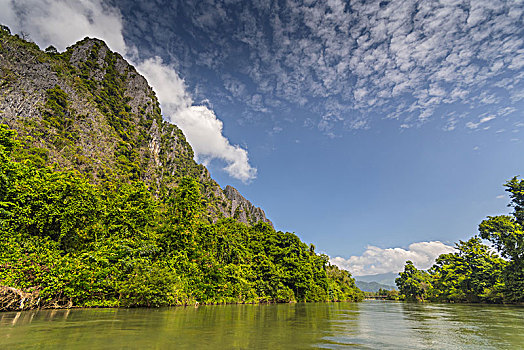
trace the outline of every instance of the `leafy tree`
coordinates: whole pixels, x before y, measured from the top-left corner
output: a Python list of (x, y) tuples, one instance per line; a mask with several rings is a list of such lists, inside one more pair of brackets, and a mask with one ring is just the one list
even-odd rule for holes
[(328, 263), (328, 257), (324, 255), (320, 257), (324, 259), (326, 266), (326, 271), (328, 283), (328, 296), (330, 301), (345, 301), (343, 300), (360, 301), (364, 299), (364, 293), (356, 287), (354, 278), (352, 278), (349, 272), (338, 268), (338, 267)]
[(432, 286), (431, 297), (439, 301), (470, 302), (493, 302), (500, 301), (502, 297), (501, 290), (503, 285), (501, 275), (506, 262), (494, 253), (489, 251), (489, 247), (481, 243), (480, 238), (474, 237), (465, 242), (460, 240), (456, 245), (457, 253), (443, 254), (439, 256), (430, 271), (432, 278)]
[(10, 28), (8, 26), (4, 25), (0, 25), (0, 30), (4, 31), (9, 34), (11, 34)]
[(58, 50), (53, 45), (49, 45), (51, 46), (48, 46), (45, 50), (46, 53), (53, 54), (58, 54)]
[(184, 177), (167, 204), (167, 209), (163, 219), (163, 224), (160, 230), (162, 238), (162, 244), (166, 253), (170, 254), (175, 251), (179, 250), (183, 250), (187, 251), (189, 259), (196, 260), (197, 240), (197, 235), (199, 227), (205, 223), (201, 220), (204, 216), (204, 207), (203, 198), (200, 191), (200, 185), (195, 179), (188, 177)]
[(106, 235), (114, 237), (139, 239), (146, 240), (151, 238), (152, 232), (157, 223), (157, 206), (151, 194), (142, 182), (121, 183), (108, 182), (104, 183), (101, 195), (102, 217), (103, 224), (106, 230)]
[(431, 287), (429, 274), (425, 271), (419, 270), (414, 266), (413, 262), (408, 260), (405, 265), (404, 271), (399, 273), (400, 276), (395, 281), (400, 293), (403, 295), (406, 300), (413, 301), (424, 301), (427, 297), (428, 291)]
[[(4, 124), (0, 124), (0, 151), (5, 157), (9, 156), (12, 151), (15, 147), (19, 145), (19, 143), (16, 139), (17, 134), (15, 130), (10, 129)], [(2, 163), (8, 162), (6, 158), (2, 159)]]
[(524, 302), (524, 180), (519, 180), (515, 177), (505, 184), (506, 191), (510, 193), (511, 201), (509, 205), (515, 209), (511, 215), (502, 215), (493, 217), (489, 217), (479, 225), (480, 236), (492, 242), (502, 256), (509, 260), (503, 274), (505, 285), (504, 295), (507, 301), (516, 302)]
[[(520, 180), (515, 177), (505, 184), (506, 191), (510, 193), (511, 202), (509, 206), (515, 208), (512, 214), (489, 217), (479, 225), (480, 237), (473, 237), (467, 241), (460, 241), (456, 244), (457, 252), (453, 253), (440, 255), (428, 273), (416, 269), (409, 260), (406, 264), (405, 270), (396, 281), (400, 291), (408, 300), (421, 300), (426, 298), (438, 301), (467, 302), (508, 302), (515, 303), (524, 302), (524, 180)], [(500, 254), (502, 259), (487, 246), (483, 244), (480, 238), (486, 239), (490, 241)]]

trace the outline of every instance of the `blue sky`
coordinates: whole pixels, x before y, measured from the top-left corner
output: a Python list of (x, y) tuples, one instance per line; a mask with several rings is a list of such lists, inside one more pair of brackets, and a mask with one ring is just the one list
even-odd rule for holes
[(62, 49), (87, 35), (100, 37), (138, 66), (157, 92), (166, 118), (181, 126), (198, 155), (221, 185), (233, 184), (253, 203), (262, 207), (278, 229), (294, 232), (355, 274), (396, 272), (408, 257), (424, 269), (438, 253), (448, 251), (455, 241), (472, 236), (483, 217), (509, 212), (502, 184), (513, 176), (523, 174), (524, 108), (524, 1), (416, 1), (222, 1), (48, 0), (0, 1), (0, 20), (16, 31), (25, 31), (41, 46), (52, 44)]

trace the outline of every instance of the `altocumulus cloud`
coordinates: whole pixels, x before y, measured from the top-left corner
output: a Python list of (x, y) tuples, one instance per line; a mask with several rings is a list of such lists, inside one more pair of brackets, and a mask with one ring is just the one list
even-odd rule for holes
[(231, 145), (229, 141), (222, 133), (223, 124), (209, 107), (195, 105), (183, 81), (172, 66), (167, 65), (158, 57), (142, 60), (138, 59), (136, 48), (126, 45), (123, 35), (122, 17), (120, 11), (98, 0), (0, 0), (0, 22), (10, 27), (12, 31), (26, 33), (34, 41), (42, 47), (52, 44), (60, 50), (87, 36), (103, 39), (111, 49), (119, 52), (135, 65), (153, 87), (159, 98), (165, 118), (179, 126), (194, 149), (197, 160), (207, 163), (213, 159), (220, 159), (226, 163), (224, 170), (231, 176), (246, 182), (255, 178), (257, 171), (249, 163), (248, 152), (237, 145)]
[(343, 129), (368, 129), (377, 118), (398, 119), (402, 128), (417, 126), (450, 111), (463, 111), (457, 115), (442, 115), (447, 131), (459, 126), (472, 128), (478, 119), (478, 111), (493, 113), (522, 102), (524, 78), (524, 0), (444, 0), (440, 1), (406, 0), (305, 1), (301, 0), (230, 1), (216, 0), (199, 1), (189, 0), (156, 1), (137, 5), (136, 0), (113, 0), (126, 16), (126, 37), (158, 54), (156, 42), (169, 42), (179, 64), (188, 71), (193, 67), (201, 67), (217, 72), (230, 72), (223, 75), (224, 91), (233, 99), (242, 100), (248, 110), (276, 115), (283, 105), (294, 111), (298, 105), (315, 112), (316, 125), (321, 132), (331, 136)]
[(411, 260), (418, 269), (428, 269), (434, 262), (437, 257), (441, 254), (454, 252), (456, 249), (439, 241), (431, 241), (429, 242), (418, 242), (410, 244), (407, 250), (402, 248), (388, 248), (384, 249), (374, 246), (369, 245), (364, 253), (360, 256), (352, 256), (347, 259), (340, 257), (335, 257), (330, 259), (331, 263), (349, 271), (356, 276), (361, 276), (402, 271), (406, 261)]

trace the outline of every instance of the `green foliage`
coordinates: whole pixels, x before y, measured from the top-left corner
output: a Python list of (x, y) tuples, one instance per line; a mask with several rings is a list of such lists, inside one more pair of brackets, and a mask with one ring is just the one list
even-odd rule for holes
[(47, 236), (60, 243), (61, 247), (67, 251), (75, 249), (89, 233), (96, 219), (97, 196), (95, 188), (91, 185), (81, 176), (74, 172), (54, 172), (47, 169), (36, 169), (30, 166), (22, 166), (14, 173), (9, 174), (11, 180), (3, 201), (11, 203), (8, 208), (10, 215), (5, 218), (5, 222), (9, 227), (13, 227), (18, 232), (35, 236)]
[(442, 301), (465, 302), (501, 302), (501, 296), (500, 289), (502, 285), (501, 274), (506, 262), (494, 253), (489, 251), (489, 247), (483, 245), (478, 237), (474, 237), (465, 242), (461, 241), (456, 245), (457, 253), (443, 254), (437, 258), (436, 262), (431, 270), (433, 284), (432, 299)]
[(46, 53), (51, 54), (58, 54), (58, 50), (53, 45), (49, 45), (51, 46), (48, 46), (45, 50)]
[[(4, 124), (0, 124), (0, 152), (1, 152), (7, 156), (9, 156), (14, 148), (20, 143), (15, 138), (16, 136), (16, 131), (10, 129)], [(8, 160), (4, 160), (4, 162), (2, 163), (4, 163)]]
[(488, 246), (482, 244), (480, 238), (474, 237), (465, 242), (460, 240), (456, 247), (456, 253), (443, 254), (438, 257), (435, 263), (428, 272), (416, 269), (411, 261), (407, 261), (404, 270), (396, 281), (402, 299), (414, 301), (466, 302), (475, 303), (479, 302), (490, 303), (498, 303), (506, 300), (505, 292), (504, 275), (508, 263), (490, 250)]
[[(389, 300), (398, 300), (400, 299), (400, 295), (398, 291), (396, 290), (386, 290), (380, 289), (379, 292), (380, 295), (386, 295), (386, 299)], [(380, 294), (381, 293), (383, 294)]]
[(67, 146), (72, 144), (73, 142), (78, 136), (77, 132), (75, 130), (75, 111), (69, 107), (69, 102), (67, 93), (64, 91), (58, 85), (53, 88), (46, 91), (47, 96), (44, 109), (42, 116), (47, 125), (55, 130), (56, 134), (51, 139), (52, 144), (58, 149), (62, 149)]
[(426, 271), (418, 270), (411, 261), (407, 261), (403, 272), (399, 273), (400, 277), (395, 280), (395, 282), (403, 298), (409, 301), (424, 301), (427, 297), (431, 285), (430, 282), (430, 276)]
[(48, 121), (50, 125), (56, 128), (60, 129), (64, 129), (70, 126), (71, 121), (68, 117), (69, 113), (68, 108), (68, 96), (57, 84), (54, 88), (47, 90), (47, 98), (45, 106), (47, 109), (43, 115), (44, 119)]
[[(185, 305), (196, 303), (272, 302), (361, 300), (363, 296), (348, 272), (329, 265), (327, 257), (314, 253), (314, 247), (304, 244), (295, 234), (276, 231), (265, 222), (250, 227), (230, 219), (209, 223), (206, 214), (206, 202), (201, 192), (202, 187), (194, 178), (184, 177), (169, 199), (154, 197), (142, 182), (109, 178), (98, 184), (92, 184), (87, 177), (75, 171), (64, 171), (34, 163), (27, 153), (28, 148), (17, 140), (13, 131), (0, 124), (0, 284), (40, 293), (41, 305), (53, 307), (88, 306), (149, 306)], [(65, 108), (60, 90), (55, 88), (48, 99), (61, 108), (47, 106), (56, 111)]]
[(103, 185), (100, 195), (100, 222), (105, 229), (98, 232), (104, 232), (105, 237), (117, 237), (120, 239), (128, 239), (149, 240), (154, 234), (154, 229), (157, 223), (157, 204), (147, 189), (142, 182), (122, 183), (105, 182)]
[(179, 276), (169, 266), (165, 266), (165, 262), (159, 261), (152, 264), (149, 260), (144, 259), (135, 265), (132, 271), (126, 275), (124, 280), (118, 282), (118, 287), (119, 297), (122, 306), (141, 306), (154, 307), (176, 305), (186, 305), (195, 302), (194, 298), (189, 297), (184, 291), (184, 285)]
[(4, 25), (0, 25), (0, 33), (4, 32), (10, 35), (11, 33), (10, 28), (8, 26)]
[(520, 180), (515, 177), (505, 184), (506, 191), (510, 193), (511, 202), (509, 206), (513, 207), (514, 211), (510, 216), (504, 215), (493, 217), (489, 217), (479, 225), (480, 236), (492, 242), (502, 256), (509, 260), (503, 274), (505, 284), (504, 289), (504, 296), (507, 301), (514, 302), (524, 302), (524, 180)]
[(327, 263), (327, 256), (320, 256), (327, 265), (326, 267), (326, 271), (328, 282), (328, 294), (329, 300), (336, 301), (352, 300), (356, 301), (360, 301), (364, 299), (364, 293), (355, 286), (355, 281), (347, 271), (339, 269), (338, 267)]

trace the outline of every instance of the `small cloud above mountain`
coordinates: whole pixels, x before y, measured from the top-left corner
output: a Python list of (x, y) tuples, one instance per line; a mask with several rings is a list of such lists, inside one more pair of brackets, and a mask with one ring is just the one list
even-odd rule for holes
[(370, 275), (388, 273), (397, 273), (403, 270), (406, 260), (411, 260), (418, 269), (428, 269), (434, 262), (437, 257), (441, 254), (454, 252), (456, 249), (439, 241), (431, 241), (429, 242), (417, 242), (409, 245), (408, 249), (398, 248), (387, 248), (385, 249), (369, 245), (363, 254), (359, 256), (352, 256), (347, 259), (340, 257), (335, 257), (330, 259), (331, 263), (349, 271), (356, 276)]

